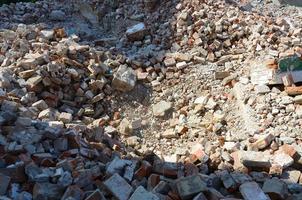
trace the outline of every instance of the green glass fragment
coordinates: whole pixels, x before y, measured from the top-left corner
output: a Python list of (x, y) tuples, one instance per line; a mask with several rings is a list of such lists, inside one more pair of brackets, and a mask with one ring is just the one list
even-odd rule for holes
[(299, 57), (295, 55), (296, 56), (291, 56), (280, 60), (278, 66), (279, 70), (277, 71), (282, 72), (299, 71), (302, 71), (302, 59)]

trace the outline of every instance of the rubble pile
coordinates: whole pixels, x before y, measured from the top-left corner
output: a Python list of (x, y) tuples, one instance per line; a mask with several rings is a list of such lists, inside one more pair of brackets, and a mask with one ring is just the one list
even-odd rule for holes
[(270, 2), (242, 1), (167, 1), (161, 0), (127, 1), (70, 1), (68, 6), (65, 1), (9, 4), (0, 8), (0, 199), (27, 200), (64, 200), (125, 199), (214, 200), (255, 200), (297, 200), (302, 199), (301, 171), (302, 139), (300, 131), (302, 123), (301, 57), (301, 20), (298, 8), (281, 7)]

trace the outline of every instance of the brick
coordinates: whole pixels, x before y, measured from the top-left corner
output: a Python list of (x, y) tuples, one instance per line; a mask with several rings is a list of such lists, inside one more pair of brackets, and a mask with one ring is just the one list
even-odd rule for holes
[(134, 192), (131, 196), (129, 200), (159, 200), (159, 197), (158, 197), (154, 194), (144, 189), (144, 187), (140, 186), (134, 191)]
[(119, 200), (127, 200), (130, 196), (133, 191), (133, 188), (118, 174), (116, 173), (113, 175), (108, 179), (104, 182), (105, 187), (109, 190), (112, 195)]
[(237, 186), (236, 182), (235, 181), (230, 174), (226, 171), (221, 171), (223, 172), (219, 172), (218, 175), (218, 177), (219, 175), (221, 179), (224, 186), (228, 191), (232, 192), (236, 190)]
[(147, 188), (149, 191), (153, 189), (160, 181), (160, 176), (157, 174), (151, 174), (148, 178), (147, 184)]
[(283, 182), (277, 179), (273, 178), (274, 179), (269, 179), (265, 181), (263, 187), (262, 186), (263, 192), (264, 192), (269, 195), (271, 199), (285, 199), (283, 198), (287, 197), (288, 193), (287, 185)]
[(69, 198), (76, 199), (76, 200), (83, 199), (83, 191), (76, 185), (71, 185), (73, 186), (69, 186), (66, 190), (64, 194), (61, 199), (64, 200)]
[(142, 163), (138, 170), (135, 173), (135, 177), (140, 179), (144, 177), (147, 177), (151, 174), (152, 170), (152, 165), (148, 162), (146, 161), (142, 161)]
[(106, 200), (106, 199), (99, 189), (96, 190), (86, 198), (84, 199), (87, 200)]
[(188, 176), (190, 177), (181, 178), (177, 180), (176, 181), (176, 186), (178, 193), (182, 200), (190, 199), (194, 197), (196, 195), (201, 192), (206, 191), (206, 185), (199, 176)]
[(245, 200), (270, 200), (261, 189), (256, 182), (247, 182), (243, 184), (242, 184), (239, 189), (244, 199)]
[(206, 196), (202, 193), (200, 193), (194, 197), (193, 200), (207, 200)]
[(296, 156), (297, 152), (293, 146), (286, 144), (282, 145), (279, 149), (280, 151), (292, 157), (293, 158)]
[(152, 192), (154, 193), (158, 193), (162, 194), (167, 195), (171, 189), (168, 183), (164, 181), (160, 181), (153, 189)]
[(169, 177), (173, 178), (177, 177), (178, 165), (177, 163), (165, 162), (164, 162), (160, 160), (156, 160), (153, 165), (153, 172)]
[(37, 183), (34, 185), (33, 192), (33, 199), (57, 199), (62, 196), (64, 191), (64, 187), (62, 187), (56, 184), (46, 183)]
[(10, 177), (0, 173), (0, 184), (1, 182), (0, 187), (0, 195), (4, 195), (6, 192), (10, 183), (11, 179)]

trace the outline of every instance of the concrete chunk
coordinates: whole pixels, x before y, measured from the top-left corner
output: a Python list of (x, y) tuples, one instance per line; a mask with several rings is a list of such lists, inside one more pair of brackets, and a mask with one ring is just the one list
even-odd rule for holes
[(112, 86), (116, 89), (121, 91), (124, 92), (132, 90), (135, 86), (137, 78), (134, 70), (124, 65), (121, 65), (118, 69), (112, 81)]
[(133, 189), (121, 176), (116, 173), (113, 175), (108, 179), (104, 182), (105, 187), (109, 190), (111, 194), (119, 200), (127, 200), (133, 191)]
[(264, 193), (261, 189), (256, 182), (247, 182), (243, 184), (242, 184), (239, 189), (244, 199), (245, 200), (270, 200)]
[(144, 189), (144, 187), (140, 186), (139, 186), (132, 195), (129, 200), (143, 200), (141, 199), (146, 200), (159, 200), (159, 197), (158, 197), (154, 194)]
[(206, 185), (199, 176), (190, 176), (176, 180), (176, 186), (178, 193), (180, 196), (182, 200), (190, 199), (201, 192), (206, 191)]

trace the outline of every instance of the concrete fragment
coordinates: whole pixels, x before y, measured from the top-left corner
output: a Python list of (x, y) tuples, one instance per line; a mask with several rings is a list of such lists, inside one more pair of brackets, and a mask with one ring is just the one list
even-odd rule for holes
[(126, 34), (127, 38), (131, 41), (138, 41), (144, 39), (144, 38), (147, 33), (148, 32), (146, 27), (144, 23), (139, 23), (127, 29)]
[(124, 65), (121, 65), (116, 72), (112, 81), (112, 86), (116, 89), (121, 91), (124, 92), (132, 90), (135, 86), (137, 78), (134, 70)]
[(11, 179), (10, 177), (0, 173), (0, 184), (1, 182), (0, 187), (0, 195), (5, 195), (11, 180)]
[(121, 176), (116, 173), (113, 175), (108, 179), (104, 182), (105, 187), (109, 190), (112, 195), (119, 200), (127, 200), (130, 196), (133, 191), (133, 189)]
[(188, 176), (190, 177), (181, 178), (177, 180), (176, 181), (176, 186), (178, 193), (182, 200), (185, 200), (193, 198), (196, 195), (201, 192), (206, 191), (206, 185), (199, 176)]
[(262, 190), (263, 188), (263, 192), (269, 195), (271, 199), (284, 199), (286, 198), (288, 194), (288, 190), (287, 185), (283, 182), (275, 178), (271, 179), (269, 179), (265, 181)]
[(167, 113), (172, 107), (172, 103), (171, 102), (161, 101), (160, 102), (154, 105), (153, 106), (153, 114), (157, 117), (164, 117)]
[(257, 183), (255, 182), (247, 182), (243, 184), (242, 184), (239, 189), (244, 199), (245, 200), (256, 200), (254, 199), (261, 200), (270, 200), (261, 189)]
[(129, 200), (143, 200), (141, 199), (148, 200), (159, 200), (159, 196), (158, 198), (154, 193), (148, 192), (148, 191), (143, 188), (145, 187), (139, 186), (134, 192), (131, 196)]
[(239, 154), (241, 155), (239, 155), (241, 163), (247, 167), (257, 167), (261, 168), (261, 167), (265, 168), (269, 168), (271, 166), (270, 159), (270, 155), (266, 153), (261, 152), (247, 151), (240, 151)]

